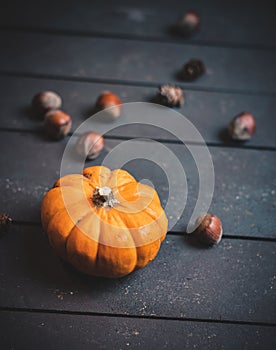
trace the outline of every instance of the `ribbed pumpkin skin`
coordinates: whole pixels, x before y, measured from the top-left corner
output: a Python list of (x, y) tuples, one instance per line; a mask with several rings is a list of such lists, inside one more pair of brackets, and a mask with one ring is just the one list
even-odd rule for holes
[[(135, 270), (145, 266), (156, 257), (162, 242), (166, 235), (168, 223), (165, 213), (161, 206), (159, 198), (155, 190), (149, 186), (139, 183), (126, 171), (119, 169), (112, 171), (101, 165), (84, 169), (83, 174), (76, 174), (68, 175), (59, 179), (51, 190), (44, 196), (41, 209), (41, 217), (43, 228), (47, 235), (50, 243), (59, 256), (70, 263), (80, 271), (91, 275), (115, 278), (124, 276)], [(96, 207), (92, 199), (95, 189), (104, 187), (108, 185), (118, 203), (112, 208)]]

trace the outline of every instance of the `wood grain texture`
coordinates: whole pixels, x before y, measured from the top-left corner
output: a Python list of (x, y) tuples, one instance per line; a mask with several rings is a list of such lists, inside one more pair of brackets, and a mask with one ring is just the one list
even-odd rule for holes
[(60, 1), (48, 0), (46, 6), (44, 1), (24, 1), (14, 0), (3, 4), (0, 13), (0, 22), (2, 26), (17, 27), (81, 33), (88, 34), (99, 34), (137, 37), (142, 39), (163, 40), (178, 40), (184, 44), (188, 41), (173, 34), (171, 28), (181, 14), (188, 10), (195, 10), (200, 14), (202, 22), (201, 30), (187, 42), (198, 43), (210, 43), (224, 45), (239, 45), (276, 47), (273, 38), (276, 34), (275, 21), (275, 5), (273, 1), (267, 0), (261, 2), (243, 1), (222, 2), (218, 0), (212, 0), (207, 3), (203, 0), (190, 0), (183, 3), (176, 0), (169, 1), (150, 1), (143, 0), (137, 1), (119, 0), (115, 3), (109, 2), (83, 0), (76, 2), (72, 0)]
[(181, 236), (167, 236), (156, 259), (145, 268), (124, 278), (113, 280), (88, 277), (80, 274), (61, 261), (53, 252), (39, 227), (13, 225), (8, 233), (1, 237), (0, 252), (0, 307), (87, 312), (138, 315), (211, 320), (224, 320), (250, 322), (275, 323), (275, 262), (276, 244), (271, 242), (261, 242), (232, 239), (224, 239), (219, 246), (208, 249), (198, 246), (192, 239), (188, 240)]
[[(232, 235), (241, 235), (255, 237), (266, 237), (275, 238), (275, 228), (276, 194), (275, 190), (276, 176), (275, 156), (273, 151), (261, 151), (211, 147), (210, 151), (214, 163), (215, 177), (215, 190), (212, 203), (209, 211), (216, 213), (222, 219), (224, 226), (224, 233)], [(9, 151), (0, 153), (0, 162), (6, 166), (0, 168), (1, 186), (2, 195), (0, 201), (2, 211), (7, 211), (16, 220), (39, 222), (41, 201), (44, 194), (60, 176), (60, 163), (67, 140), (56, 142), (49, 140), (41, 134), (9, 132), (1, 132), (0, 147)], [(172, 159), (168, 159), (156, 164), (146, 157), (160, 158), (160, 149), (151, 149), (149, 142), (134, 141), (124, 146), (123, 141), (108, 139), (106, 143), (105, 151), (94, 161), (85, 162), (85, 166), (100, 165), (109, 152), (121, 145), (119, 158), (114, 156), (108, 164), (112, 169), (122, 166), (121, 160), (131, 156), (133, 161), (123, 161), (124, 168), (132, 173), (138, 180), (147, 179), (154, 185), (160, 196), (163, 206), (166, 205), (170, 191), (180, 184), (182, 174), (174, 173), (170, 167)], [(179, 232), (184, 232), (190, 218), (198, 196), (198, 171), (192, 156), (185, 145), (162, 144), (174, 153), (179, 160), (183, 167), (186, 174), (188, 185), (188, 198), (186, 206), (183, 205), (184, 195), (182, 191), (176, 194), (173, 202), (172, 211), (167, 212), (170, 222), (177, 220), (176, 215), (178, 207), (185, 209), (173, 230)], [(82, 170), (83, 165), (81, 159), (72, 157), (67, 168), (68, 173), (72, 173), (75, 166)], [(201, 146), (193, 146), (192, 150), (200, 150)], [(139, 155), (139, 149), (143, 150), (142, 159)], [(172, 176), (169, 184), (167, 174)], [(149, 150), (147, 155), (145, 149)]]
[(0, 323), (1, 329), (0, 342), (5, 349), (15, 348), (20, 349), (23, 344), (30, 349), (36, 348), (49, 350), (68, 349), (125, 349), (129, 348), (136, 349), (172, 349), (195, 348), (205, 350), (222, 348), (226, 350), (239, 349), (259, 349), (268, 350), (276, 346), (274, 327), (266, 327), (242, 325), (231, 325), (181, 321), (148, 319), (136, 319), (119, 317), (70, 315), (57, 315), (41, 313), (15, 312), (1, 312)]
[(189, 45), (185, 46), (173, 43), (165, 43), (145, 42), (117, 39), (42, 34), (38, 33), (28, 33), (8, 31), (0, 31), (0, 38), (2, 49), (0, 60), (1, 71), (7, 72), (52, 75), (60, 77), (69, 77), (83, 79), (92, 79), (114, 81), (123, 81), (127, 83), (149, 85), (157, 85), (163, 83), (179, 83), (177, 76), (184, 63), (194, 57), (203, 60), (207, 70), (205, 75), (192, 84), (182, 83), (181, 85), (185, 87), (191, 86), (195, 88), (227, 91), (258, 93), (270, 94), (275, 95), (276, 89), (276, 70), (272, 69), (276, 60), (276, 51), (254, 50)]
[[(33, 115), (30, 108), (31, 99), (38, 91), (53, 90), (59, 93), (63, 99), (63, 107), (72, 117), (74, 131), (88, 117), (92, 116), (95, 102), (99, 94), (105, 90), (110, 90), (117, 94), (122, 99), (123, 103), (136, 102), (153, 102), (158, 88), (127, 86), (119, 85), (83, 82), (62, 81), (49, 79), (37, 79), (18, 77), (5, 77), (1, 76), (0, 81), (2, 88), (0, 96), (1, 111), (0, 118), (0, 128), (10, 128), (20, 130), (37, 130), (41, 128), (43, 121), (40, 117)], [(228, 144), (229, 140), (225, 131), (229, 122), (235, 115), (244, 110), (249, 111), (256, 117), (257, 131), (253, 138), (244, 145), (259, 147), (276, 147), (275, 128), (276, 130), (276, 118), (272, 118), (276, 109), (276, 99), (271, 96), (261, 96), (243, 95), (228, 93), (214, 93), (203, 91), (196, 91), (184, 89), (185, 103), (183, 107), (174, 111), (183, 115), (194, 124), (207, 143), (214, 143), (223, 145)], [(108, 135), (127, 137), (145, 137), (165, 140), (175, 140), (174, 135), (161, 129), (140, 124), (117, 128), (118, 122), (114, 122), (111, 126), (115, 128)], [(133, 121), (132, 114), (123, 114), (118, 121), (128, 123)]]

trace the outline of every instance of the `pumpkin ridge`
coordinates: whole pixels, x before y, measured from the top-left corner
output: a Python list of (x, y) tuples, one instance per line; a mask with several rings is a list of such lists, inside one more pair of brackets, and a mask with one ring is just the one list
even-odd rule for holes
[[(53, 194), (55, 193), (53, 192), (57, 192), (57, 196), (59, 196), (61, 197), (62, 207), (55, 211), (54, 213), (48, 221), (47, 225), (46, 227), (45, 219), (44, 221), (42, 217), (44, 231), (47, 231), (47, 229), (52, 219), (56, 214), (56, 213), (65, 208), (64, 197), (62, 194), (62, 187), (58, 186), (59, 187), (54, 187), (49, 190), (45, 195), (43, 199), (42, 206), (42, 211), (43, 213), (43, 208), (45, 204), (45, 199), (47, 198), (48, 201), (47, 195), (48, 197)], [(72, 189), (70, 191), (74, 192), (78, 192), (82, 193), (79, 189), (72, 187)], [(69, 204), (71, 205), (81, 202), (84, 199), (82, 199), (77, 202), (73, 202)], [(66, 186), (66, 188), (67, 190), (69, 186)], [(73, 188), (73, 191), (72, 190)]]
[[(103, 212), (107, 217), (103, 218), (102, 219), (99, 238), (98, 252), (96, 262), (96, 269), (100, 271), (103, 269), (104, 264), (101, 262), (106, 260), (111, 263), (115, 263), (117, 257), (117, 264), (112, 266), (113, 268), (113, 273), (109, 277), (117, 276), (116, 268), (118, 269), (123, 267), (122, 258), (125, 254), (126, 251), (132, 252), (132, 269), (127, 272), (127, 274), (135, 270), (137, 263), (137, 253), (134, 240), (128, 227), (126, 227), (124, 222), (120, 216), (117, 216), (117, 213), (109, 211), (109, 212), (102, 208)], [(109, 232), (105, 231), (110, 228), (104, 224), (106, 223), (115, 227), (115, 233), (118, 232), (119, 233), (122, 228), (124, 229), (128, 239), (131, 243), (126, 246), (116, 246), (116, 237), (113, 245), (109, 240), (104, 237), (108, 237)], [(113, 223), (110, 222), (111, 216), (114, 221)], [(126, 274), (123, 272), (122, 276)], [(126, 255), (130, 256), (130, 253)], [(117, 265), (119, 262), (121, 265)], [(115, 255), (113, 254), (116, 250)], [(100, 255), (103, 254), (103, 256)]]
[[(85, 215), (84, 213), (84, 216), (80, 218), (77, 222), (72, 228), (69, 234), (66, 238), (65, 243), (65, 248), (66, 256), (68, 259), (67, 254), (68, 254), (67, 251), (67, 243), (70, 236), (75, 228), (75, 227), (79, 227), (77, 225), (88, 216), (92, 214), (91, 213), (89, 210)], [(90, 239), (92, 238), (87, 235)], [(81, 232), (84, 234), (82, 230)]]
[[(55, 227), (55, 221), (57, 217), (57, 215), (61, 215), (63, 213), (61, 212), (67, 213), (69, 219), (70, 220), (66, 223), (70, 225), (70, 222), (74, 223), (68, 234), (67, 235), (63, 235), (64, 233), (64, 227), (61, 233), (59, 230), (57, 234), (57, 231), (55, 231), (55, 236), (56, 234), (58, 238), (61, 239), (63, 248), (63, 253), (65, 250), (65, 243), (67, 239), (67, 237), (70, 233), (72, 229), (75, 225), (76, 223), (74, 219), (71, 216), (68, 209), (64, 206), (64, 208), (57, 211), (54, 216), (53, 216), (49, 222), (47, 229), (47, 235), (49, 240), (52, 246), (52, 238), (51, 236), (52, 232), (49, 236), (49, 229), (51, 226), (51, 225)], [(84, 202), (83, 201), (84, 200), (74, 203), (70, 206), (70, 210), (72, 210), (73, 207), (78, 207), (80, 203)], [(84, 214), (85, 216), (88, 212), (87, 210), (86, 214)], [(61, 256), (64, 258), (64, 255)]]

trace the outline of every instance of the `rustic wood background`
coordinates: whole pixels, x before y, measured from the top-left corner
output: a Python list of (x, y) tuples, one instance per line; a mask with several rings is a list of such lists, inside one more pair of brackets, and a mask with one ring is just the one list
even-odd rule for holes
[[(176, 1), (121, 0), (110, 2), (81, 0), (77, 1), (11, 1), (0, 3), (0, 78), (1, 84), (0, 109), (0, 211), (9, 213), (13, 220), (10, 231), (0, 236), (0, 349), (251, 349), (276, 349), (275, 257), (276, 223), (275, 219), (276, 205), (276, 98), (276, 10), (274, 1)], [(188, 173), (189, 199), (187, 209), (163, 244), (157, 259), (144, 269), (119, 280), (109, 280), (84, 276), (63, 263), (52, 251), (40, 226), (40, 206), (43, 195), (58, 177), (61, 157), (69, 137), (59, 142), (50, 141), (44, 135), (40, 121), (30, 117), (29, 105), (34, 94), (43, 90), (53, 90), (60, 93), (64, 101), (64, 109), (73, 116), (73, 131), (84, 121), (100, 92), (109, 89), (121, 96), (123, 102), (150, 101), (156, 93), (158, 85), (169, 81), (184, 88), (186, 103), (179, 111), (189, 117), (205, 139), (213, 158), (216, 177), (214, 198), (210, 210), (222, 218), (225, 236), (219, 245), (210, 249), (203, 248), (183, 232), (189, 212), (193, 209), (197, 178)], [(114, 130), (107, 135), (106, 143), (109, 149), (129, 138), (145, 136), (162, 142), (173, 151), (188, 169), (193, 167), (187, 148), (167, 132), (139, 125)], [(225, 136), (225, 128), (231, 118), (242, 110), (250, 110), (256, 117), (257, 133), (247, 144), (230, 143)], [(145, 161), (128, 163), (127, 168), (138, 178), (148, 178), (154, 183), (164, 204), (168, 194), (168, 185), (159, 168)], [(202, 20), (201, 30), (190, 40), (173, 35), (172, 27), (179, 15), (190, 9), (200, 12)], [(207, 68), (206, 75), (192, 83), (178, 82), (177, 74), (183, 63), (193, 57), (202, 58)], [(100, 165), (106, 152), (87, 165)]]

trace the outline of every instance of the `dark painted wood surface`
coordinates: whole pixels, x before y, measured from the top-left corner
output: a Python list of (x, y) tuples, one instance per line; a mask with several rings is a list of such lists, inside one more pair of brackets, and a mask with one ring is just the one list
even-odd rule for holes
[(8, 233), (1, 238), (0, 253), (0, 278), (1, 282), (0, 299), (0, 307), (104, 313), (135, 315), (152, 315), (164, 317), (222, 320), (250, 322), (275, 323), (275, 271), (270, 262), (275, 261), (276, 246), (275, 242), (263, 242), (226, 239), (218, 246), (211, 249), (201, 248), (191, 239), (186, 239), (182, 236), (167, 236), (156, 259), (145, 268), (126, 277), (115, 280), (87, 277), (76, 272), (56, 257), (39, 227), (26, 225), (22, 226), (13, 225)]
[[(108, 84), (42, 79), (7, 77), (1, 76), (0, 81), (1, 88), (0, 101), (1, 106), (0, 123), (0, 128), (9, 128), (23, 130), (36, 130), (42, 127), (42, 119), (32, 115), (30, 108), (30, 102), (32, 98), (38, 91), (49, 90), (55, 90), (63, 97), (63, 108), (71, 114), (73, 121), (73, 131), (88, 117), (92, 115), (95, 102), (99, 94), (105, 90), (111, 90), (121, 98), (123, 103), (134, 102), (148, 102), (152, 101), (157, 92), (157, 88), (151, 87), (140, 87)], [(228, 138), (225, 130), (230, 120), (240, 112), (245, 110), (253, 113), (257, 123), (257, 132), (251, 140), (244, 144), (238, 144), (238, 146), (271, 147), (276, 147), (275, 131), (276, 127), (276, 118), (272, 118), (276, 109), (276, 102), (275, 97), (271, 96), (242, 95), (229, 93), (218, 93), (203, 91), (196, 91), (184, 89), (185, 103), (183, 107), (175, 110), (183, 115), (194, 124), (207, 143), (228, 144)], [(171, 133), (155, 128), (139, 124), (110, 130), (109, 135), (128, 137), (146, 137), (165, 140), (174, 140), (175, 138)], [(123, 114), (119, 121), (128, 122), (132, 121), (132, 114)], [(114, 129), (118, 123), (114, 122), (110, 126)]]
[[(41, 313), (30, 313), (2, 312), (0, 319), (1, 331), (0, 340), (5, 349), (21, 349), (23, 343), (30, 349), (38, 348), (48, 350), (63, 349), (130, 349), (183, 349), (184, 344), (190, 349), (194, 348), (204, 350), (208, 349), (212, 350), (222, 348), (226, 350), (239, 349), (258, 349), (269, 350), (276, 346), (275, 331), (273, 327), (264, 327), (248, 325), (218, 324), (170, 320), (140, 319), (125, 318), (120, 317), (69, 315), (56, 315)], [(225, 339), (231, 339), (231, 342), (226, 342)], [(13, 337), (16, 331), (17, 337)], [(168, 334), (172, 335), (169, 339)]]
[(113, 3), (108, 3), (98, 0), (93, 2), (93, 7), (89, 0), (84, 0), (76, 2), (72, 0), (66, 1), (66, 5), (53, 0), (48, 0), (47, 5), (41, 0), (23, 2), (19, 0), (15, 0), (3, 3), (0, 13), (0, 22), (3, 26), (29, 28), (56, 31), (64, 31), (68, 33), (76, 32), (82, 34), (90, 34), (129, 37), (156, 40), (178, 40), (184, 44), (188, 41), (173, 35), (171, 28), (181, 14), (188, 10), (194, 10), (200, 14), (202, 22), (201, 29), (190, 41), (196, 44), (209, 43), (218, 45), (275, 47), (275, 37), (276, 33), (275, 24), (275, 3), (271, 0), (266, 0), (261, 2), (248, 0), (225, 2), (217, 0), (206, 1), (202, 0), (197, 0), (181, 2), (177, 0), (169, 1), (150, 1), (144, 0), (136, 1), (120, 0)]
[[(273, 1), (239, 1), (229, 2), (196, 0), (192, 2), (166, 1), (135, 1), (119, 0), (113, 4), (87, 0), (59, 2), (25, 1), (13, 0), (0, 4), (0, 36), (1, 44), (0, 67), (0, 148), (0, 211), (8, 212), (14, 221), (7, 233), (0, 236), (0, 349), (52, 348), (59, 349), (93, 348), (98, 349), (124, 348), (275, 349), (275, 229), (276, 191), (275, 124), (274, 118), (276, 85), (275, 54), (275, 5)], [(145, 137), (159, 140), (178, 157), (186, 172), (188, 183), (188, 200), (184, 213), (163, 244), (157, 259), (144, 269), (122, 279), (110, 280), (88, 277), (77, 272), (55, 256), (41, 229), (39, 215), (41, 198), (59, 176), (60, 163), (68, 138), (60, 142), (49, 141), (42, 133), (42, 121), (30, 117), (29, 103), (34, 93), (47, 89), (58, 91), (64, 99), (64, 109), (73, 116), (73, 130), (91, 114), (95, 99), (102, 90), (113, 90), (125, 102), (152, 101), (159, 83), (179, 83), (184, 89), (186, 103), (179, 111), (194, 123), (209, 145), (215, 168), (215, 192), (210, 209), (222, 219), (225, 236), (219, 245), (209, 249), (203, 248), (184, 232), (198, 193), (198, 176), (195, 164), (187, 149), (169, 133), (141, 125), (115, 128), (107, 135), (105, 151), (97, 160), (86, 165), (100, 164), (106, 156), (128, 138)], [(169, 194), (169, 187), (179, 184), (176, 169), (165, 156), (161, 161), (165, 172), (148, 160), (127, 161), (124, 167), (140, 179), (148, 180), (156, 186), (165, 207)], [(257, 123), (257, 134), (247, 144), (228, 144), (224, 131), (230, 119), (244, 109), (254, 113)], [(202, 29), (190, 40), (172, 35), (171, 26), (179, 15), (189, 8), (201, 13)], [(192, 57), (202, 58), (207, 67), (207, 74), (193, 83), (178, 82), (177, 74), (183, 63)], [(150, 156), (157, 157), (160, 152), (151, 150), (150, 144), (144, 141), (120, 150), (122, 159), (133, 149), (147, 149)], [(184, 204), (180, 192), (174, 199), (175, 208)], [(165, 173), (173, 171), (172, 182), (168, 183)], [(112, 167), (118, 167), (118, 161), (113, 157)], [(175, 219), (173, 211), (168, 220)]]
[(191, 85), (186, 83), (180, 85), (205, 89), (241, 92), (262, 93), (275, 95), (276, 89), (276, 73), (274, 69), (270, 69), (276, 60), (276, 51), (257, 50), (253, 49), (229, 48), (189, 45), (185, 46), (173, 43), (165, 43), (145, 42), (117, 39), (71, 36), (5, 31), (0, 31), (0, 38), (2, 49), (0, 60), (1, 71), (11, 71), (15, 73), (26, 73), (52, 75), (60, 77), (64, 76), (75, 78), (104, 80), (147, 85), (157, 85), (161, 83), (178, 83), (177, 75), (185, 62), (194, 57), (203, 60), (206, 66), (206, 74)]
[[(276, 187), (276, 159), (273, 151), (265, 151), (211, 147), (210, 151), (214, 163), (215, 175), (215, 190), (210, 210), (220, 216), (224, 224), (224, 233), (229, 235), (240, 235), (252, 237), (266, 237), (275, 238)], [(0, 199), (1, 207), (5, 208), (15, 220), (24, 221), (40, 222), (40, 206), (43, 195), (60, 176), (60, 166), (66, 141), (56, 142), (49, 140), (42, 134), (11, 132), (1, 131), (0, 148), (8, 147), (9, 151), (0, 154), (0, 162), (6, 166), (0, 168), (1, 186), (2, 195)], [(181, 183), (180, 174), (175, 174), (169, 166), (172, 163), (165, 160), (158, 163), (160, 149), (150, 150), (149, 143), (134, 141), (129, 145), (138, 145), (134, 147), (125, 146), (124, 150), (120, 150), (120, 156), (118, 160), (109, 163), (112, 169), (120, 166), (119, 160), (131, 157), (135, 160), (129, 162), (123, 161), (122, 165), (139, 180), (148, 179), (156, 188), (164, 206), (167, 203), (169, 192)], [(179, 192), (174, 199), (173, 211), (167, 214), (171, 222), (176, 219), (176, 208), (186, 208), (173, 230), (179, 232), (184, 232), (186, 228), (198, 195), (198, 171), (192, 156), (184, 145), (163, 143), (163, 145), (173, 152), (179, 159), (186, 174), (188, 185), (188, 198), (186, 206), (183, 205), (183, 192)], [(107, 139), (104, 153), (94, 161), (85, 162), (85, 166), (100, 165), (108, 153), (124, 141)], [(137, 154), (130, 154), (131, 149), (136, 151), (137, 147), (141, 149), (149, 148), (149, 155), (142, 153), (142, 157), (152, 157), (156, 160), (156, 164), (149, 160), (137, 158)], [(68, 172), (72, 172), (72, 165), (82, 166), (81, 160), (73, 158)], [(169, 183), (166, 175), (160, 166), (164, 167), (165, 171), (173, 177)], [(200, 145), (194, 148), (201, 149)]]

